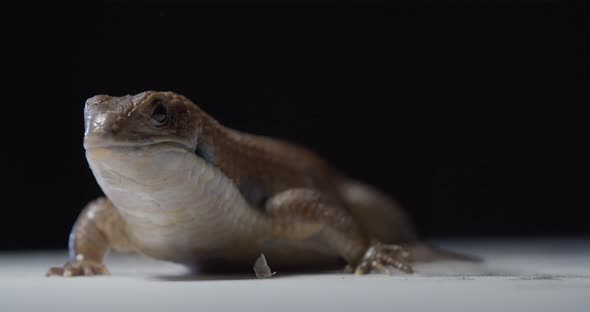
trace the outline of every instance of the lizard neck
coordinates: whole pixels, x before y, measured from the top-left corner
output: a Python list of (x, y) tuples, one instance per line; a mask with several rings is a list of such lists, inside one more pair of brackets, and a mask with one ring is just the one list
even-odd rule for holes
[(339, 177), (337, 172), (317, 155), (303, 147), (280, 140), (267, 137), (240, 132), (223, 126), (219, 122), (203, 113), (201, 121), (202, 126), (196, 149), (197, 155), (217, 168), (229, 179), (233, 182), (247, 202), (253, 207), (264, 209), (264, 204), (269, 197), (290, 188), (313, 188), (335, 197), (339, 196), (337, 185)]
[[(203, 112), (202, 121), (202, 131), (199, 137), (199, 141), (196, 148), (196, 153), (199, 157), (217, 167), (221, 169), (230, 162), (232, 161), (232, 155), (236, 155), (239, 151), (244, 149), (243, 144), (239, 139), (235, 132), (223, 126), (216, 120), (204, 113)], [(227, 175), (227, 173), (223, 170), (222, 171)]]

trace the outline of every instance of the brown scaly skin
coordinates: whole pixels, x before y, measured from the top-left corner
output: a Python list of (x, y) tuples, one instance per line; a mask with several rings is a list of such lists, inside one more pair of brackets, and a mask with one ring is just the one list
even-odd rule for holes
[[(157, 258), (188, 264), (192, 262), (203, 264), (218, 258), (228, 261), (253, 263), (260, 252), (265, 252), (270, 264), (290, 266), (310, 266), (330, 263), (329, 259), (343, 258), (358, 274), (373, 271), (388, 272), (391, 266), (407, 272), (413, 271), (407, 262), (413, 256), (397, 244), (415, 241), (416, 237), (412, 224), (396, 203), (382, 193), (363, 183), (346, 178), (314, 153), (302, 147), (279, 140), (239, 132), (222, 126), (188, 99), (175, 93), (147, 91), (134, 96), (114, 97), (100, 95), (89, 99), (85, 106), (86, 129), (84, 142), (93, 171), (98, 172), (90, 160), (110, 151), (125, 148), (155, 148), (162, 142), (187, 150), (206, 163), (221, 180), (228, 178), (231, 183), (219, 184), (229, 193), (237, 189), (242, 196), (235, 203), (245, 202), (247, 207), (243, 212), (237, 208), (214, 221), (221, 224), (239, 219), (241, 224), (249, 224), (249, 228), (210, 228), (211, 238), (194, 236), (196, 248), (190, 247), (191, 228), (209, 226), (186, 218), (202, 207), (185, 207), (169, 221), (163, 217), (158, 226), (146, 224), (146, 219), (135, 219), (134, 213), (150, 209), (127, 203), (126, 197), (100, 198), (83, 210), (72, 231), (70, 242), (70, 259), (63, 267), (51, 268), (47, 274), (69, 276), (107, 274), (102, 260), (110, 248), (135, 251)], [(169, 235), (178, 235), (178, 240), (189, 238), (189, 245), (184, 241), (181, 247), (152, 242), (152, 226), (155, 239), (170, 239)], [(333, 258), (316, 256), (318, 242), (334, 251)], [(236, 237), (254, 237), (249, 240), (240, 241), (221, 238), (229, 231), (241, 231)], [(268, 251), (261, 241), (280, 240), (279, 247)], [(301, 243), (301, 252), (296, 253), (288, 246), (292, 243)], [(225, 197), (212, 195), (211, 200), (221, 206)], [(133, 187), (144, 187), (143, 182), (131, 180)], [(210, 256), (206, 246), (218, 247)], [(129, 190), (129, 198), (133, 197), (137, 190)], [(102, 185), (107, 195), (111, 194), (109, 188)], [(160, 218), (155, 213), (151, 220)], [(130, 214), (129, 207), (137, 210)]]

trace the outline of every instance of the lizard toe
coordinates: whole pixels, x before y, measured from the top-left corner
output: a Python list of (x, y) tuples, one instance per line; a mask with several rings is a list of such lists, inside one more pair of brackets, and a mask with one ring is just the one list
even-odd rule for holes
[(376, 242), (370, 247), (368, 249), (355, 271), (356, 274), (366, 274), (372, 272), (392, 274), (391, 267), (407, 273), (413, 273), (413, 270), (411, 266), (407, 261), (409, 254), (402, 246), (393, 244), (384, 244)]
[(106, 267), (101, 263), (90, 261), (82, 260), (84, 261), (79, 261), (71, 261), (67, 263), (62, 267), (53, 267), (49, 269), (46, 275), (49, 276), (61, 276), (66, 277), (83, 276), (106, 275), (110, 274)]

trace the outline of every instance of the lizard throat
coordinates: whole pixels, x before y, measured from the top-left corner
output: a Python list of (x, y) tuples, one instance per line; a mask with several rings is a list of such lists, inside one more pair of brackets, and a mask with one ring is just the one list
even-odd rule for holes
[[(268, 231), (268, 223), (265, 217), (247, 203), (231, 180), (214, 166), (186, 149), (168, 145), (164, 146), (127, 149), (123, 148), (95, 148), (87, 150), (87, 159), (100, 186), (133, 231), (132, 235), (136, 243), (148, 254), (159, 257), (167, 257), (163, 255), (156, 255), (154, 250), (162, 250), (157, 246), (168, 246), (177, 250), (169, 254), (179, 254), (178, 250), (192, 250), (192, 248), (210, 248), (210, 243), (236, 245), (253, 243), (258, 231), (218, 231), (227, 228), (254, 228), (260, 231)], [(249, 235), (237, 236), (231, 233), (249, 233)]]

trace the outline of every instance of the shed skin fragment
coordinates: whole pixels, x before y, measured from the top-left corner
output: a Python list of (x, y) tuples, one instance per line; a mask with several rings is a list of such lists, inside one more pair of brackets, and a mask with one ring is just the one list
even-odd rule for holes
[(272, 271), (268, 264), (264, 255), (265, 254), (261, 254), (259, 258), (256, 261), (254, 267), (254, 271), (256, 275), (257, 278), (269, 278), (275, 274), (277, 272), (272, 272)]

